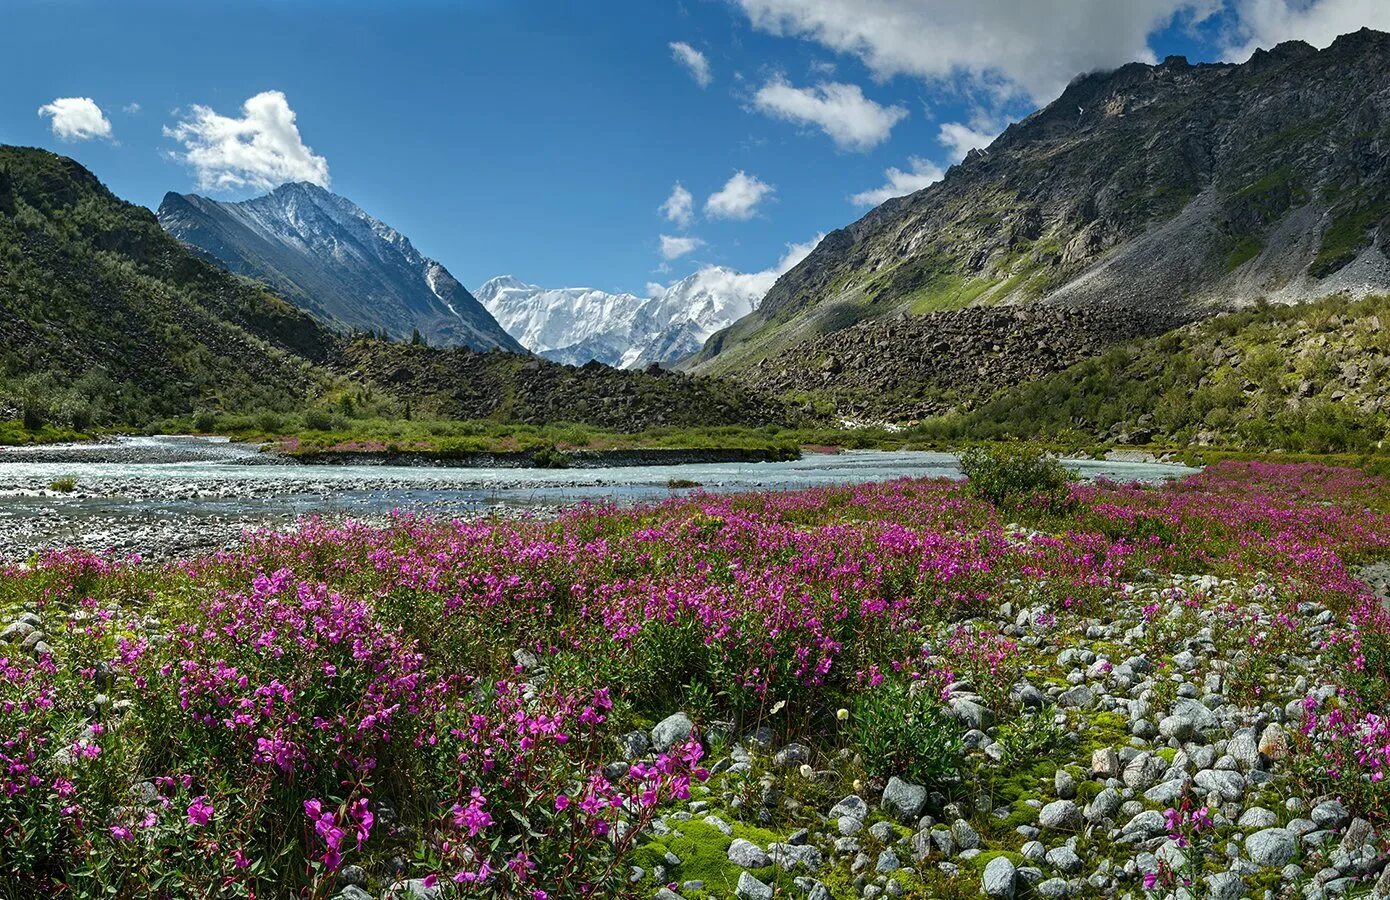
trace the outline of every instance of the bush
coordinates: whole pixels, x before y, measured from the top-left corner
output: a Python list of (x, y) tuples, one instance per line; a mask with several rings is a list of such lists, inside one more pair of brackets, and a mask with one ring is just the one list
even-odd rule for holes
[(51, 490), (64, 493), (69, 493), (75, 490), (77, 482), (75, 476), (67, 475), (58, 478), (51, 482), (49, 486)]
[(971, 494), (989, 501), (1002, 508), (1016, 509), (1042, 507), (1051, 511), (1060, 511), (1071, 504), (1069, 486), (1075, 477), (1056, 459), (1029, 442), (971, 447), (959, 455), (960, 466), (967, 479), (967, 489)]
[(569, 467), (570, 461), (568, 455), (553, 446), (543, 446), (531, 452), (532, 463), (535, 467), (549, 469), (561, 469)]
[(922, 785), (936, 785), (956, 775), (960, 764), (959, 726), (926, 690), (913, 690), (908, 684), (898, 680), (888, 680), (862, 694), (850, 720), (851, 741), (861, 751), (866, 771), (880, 777), (898, 776)]
[(194, 415), (192, 419), (193, 431), (200, 433), (210, 433), (217, 429), (218, 421), (218, 415), (214, 410), (206, 409), (199, 409)]

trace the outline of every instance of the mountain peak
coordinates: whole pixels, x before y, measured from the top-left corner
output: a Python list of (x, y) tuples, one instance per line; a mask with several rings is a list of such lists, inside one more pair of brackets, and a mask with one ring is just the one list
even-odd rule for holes
[(222, 202), (195, 195), (167, 195), (157, 215), (168, 231), (236, 273), (261, 279), (286, 298), (319, 317), (344, 329), (382, 330), (403, 339), (417, 331), (432, 344), (525, 352), (443, 265), (420, 254), (406, 237), (373, 217), (347, 199), (311, 182), (288, 182), (261, 196), (237, 202)]

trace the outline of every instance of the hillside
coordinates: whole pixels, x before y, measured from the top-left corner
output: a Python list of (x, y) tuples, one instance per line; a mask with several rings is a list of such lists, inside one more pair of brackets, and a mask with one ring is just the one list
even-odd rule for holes
[(334, 353), (335, 338), (302, 312), (259, 286), (196, 258), (162, 229), (150, 211), (115, 198), (92, 174), (73, 161), (38, 149), (0, 147), (0, 398), (0, 410), (22, 406), (33, 417), (58, 417), (80, 428), (91, 422), (144, 422), (209, 403), (241, 408), (285, 408), (301, 402), (326, 386), (326, 372), (318, 367)]
[(233, 272), (262, 280), (274, 291), (322, 320), (343, 330), (386, 330), (393, 338), (410, 338), (416, 330), (431, 344), (525, 352), (443, 265), (420, 254), (406, 236), (371, 216), (346, 198), (309, 183), (288, 183), (263, 196), (240, 202), (220, 202), (196, 195), (167, 194), (157, 213), (159, 221), (169, 232)]
[(940, 437), (1039, 437), (1089, 443), (1243, 446), (1248, 448), (1332, 452), (1373, 450), (1390, 434), (1390, 402), (1383, 387), (1390, 376), (1390, 296), (1353, 301), (1341, 297), (1297, 306), (1260, 306), (1219, 316), (1158, 337), (1131, 341), (1045, 377), (1000, 391), (971, 411), (930, 420), (921, 427)]
[(484, 418), (499, 422), (569, 421), (627, 433), (661, 425), (759, 425), (787, 423), (787, 410), (737, 385), (657, 371), (618, 371), (599, 365), (574, 368), (516, 353), (427, 346), (339, 335), (255, 281), (237, 276), (205, 260), (164, 230), (150, 211), (118, 199), (79, 163), (42, 150), (0, 146), (0, 421), (21, 420), (30, 430), (50, 421), (81, 431), (93, 426), (143, 427), (200, 414), (262, 415), (270, 423), (292, 413), (304, 420), (429, 416), (451, 419)]
[[(798, 354), (804, 343), (864, 321), (969, 307), (983, 330), (990, 320), (975, 309), (1004, 303), (1118, 309), (1132, 321), (1118, 336), (1153, 332), (1261, 298), (1297, 302), (1344, 290), (1358, 296), (1390, 287), (1386, 223), (1390, 209), (1390, 35), (1362, 29), (1320, 51), (1296, 41), (1256, 53), (1246, 64), (1190, 64), (1181, 57), (1078, 77), (1054, 103), (1011, 126), (984, 151), (973, 151), (940, 182), (914, 194), (888, 201), (848, 227), (829, 234), (807, 258), (779, 279), (757, 311), (711, 339), (692, 367), (699, 372), (756, 373), (760, 360), (818, 375)], [(928, 356), (934, 337), (925, 331), (921, 340), (884, 348), (899, 356)]]

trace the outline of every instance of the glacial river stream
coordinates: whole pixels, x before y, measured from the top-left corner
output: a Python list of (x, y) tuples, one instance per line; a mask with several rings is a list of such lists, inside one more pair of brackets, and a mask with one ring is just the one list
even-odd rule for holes
[[(254, 448), (217, 439), (178, 437), (137, 437), (105, 443), (48, 448), (0, 448), (0, 559), (21, 559), (37, 548), (67, 545), (164, 555), (229, 546), (247, 528), (282, 525), (306, 515), (373, 517), (398, 509), (440, 516), (474, 515), (499, 506), (548, 509), (585, 501), (637, 502), (663, 499), (683, 490), (667, 487), (672, 478), (696, 482), (706, 491), (785, 489), (910, 477), (959, 476), (956, 458), (947, 453), (864, 451), (808, 454), (791, 462), (725, 463), (563, 469), (457, 468), (368, 465), (307, 465), (271, 460)], [(1119, 461), (1067, 461), (1082, 478), (1102, 476), (1121, 481), (1157, 481), (1193, 471), (1180, 465)], [(76, 478), (76, 490), (63, 495), (48, 486), (64, 477)]]

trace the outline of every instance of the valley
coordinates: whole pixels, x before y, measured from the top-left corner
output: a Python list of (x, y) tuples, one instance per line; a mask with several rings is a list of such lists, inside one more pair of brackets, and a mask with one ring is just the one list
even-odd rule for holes
[(933, 0), (742, 0), (697, 4), (615, 2), (599, 16), (570, 4), (278, 4), (252, 9), (75, 1), (7, 9), (0, 50), (17, 61), (1, 84), (0, 292), (0, 900), (967, 900), (1322, 900), (1390, 897), (1390, 32), (1390, 12), (1338, 0), (944, 5)]

